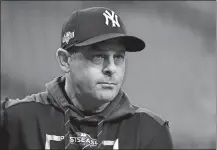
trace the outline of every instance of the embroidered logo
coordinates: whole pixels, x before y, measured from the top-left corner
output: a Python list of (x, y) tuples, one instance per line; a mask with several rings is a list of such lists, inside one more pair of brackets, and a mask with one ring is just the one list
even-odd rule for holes
[(47, 150), (51, 149), (50, 146), (51, 148), (50, 144), (51, 146), (51, 141), (62, 141), (64, 138), (64, 136), (51, 135), (47, 134), (46, 135), (45, 149)]
[(118, 22), (118, 17), (113, 10), (112, 12), (111, 10), (111, 14), (108, 10), (104, 10), (106, 11), (102, 14), (104, 15), (106, 20), (105, 23), (107, 25), (109, 25), (109, 19), (112, 23), (112, 27), (120, 27), (119, 20)]
[(107, 146), (113, 146), (113, 150), (115, 150), (119, 149), (119, 141), (117, 138), (115, 141), (107, 140), (102, 141), (102, 145)]
[[(76, 133), (77, 136), (74, 137), (70, 135), (70, 136), (69, 140), (70, 144), (79, 144), (82, 148), (83, 149), (87, 148), (88, 147), (93, 148), (91, 147), (96, 147), (98, 144), (97, 140), (92, 138), (91, 137), (91, 136), (85, 133), (77, 132)], [(46, 133), (45, 149), (52, 149), (51, 146), (51, 141), (56, 141), (60, 142), (60, 141), (64, 140), (64, 136), (51, 135), (47, 134)], [(119, 139), (117, 139), (114, 141), (106, 140), (102, 141), (102, 145), (107, 146), (112, 146), (112, 149), (114, 150), (118, 150), (119, 148)]]
[(86, 133), (77, 132), (77, 136), (75, 137), (70, 136), (70, 143), (73, 144), (75, 143), (80, 145), (81, 147), (82, 145), (82, 149), (86, 149), (84, 148), (89, 147), (91, 148), (97, 146), (97, 144), (98, 144), (96, 139), (91, 138), (91, 136)]
[(74, 38), (74, 32), (66, 32), (63, 37), (62, 39), (62, 43), (67, 43), (68, 44), (70, 39)]
[(118, 150), (119, 148), (119, 141), (120, 140), (116, 139), (113, 146), (113, 150)]

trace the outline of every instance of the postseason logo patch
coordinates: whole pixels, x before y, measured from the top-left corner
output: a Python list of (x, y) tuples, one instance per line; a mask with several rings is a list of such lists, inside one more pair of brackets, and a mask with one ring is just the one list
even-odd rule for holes
[(74, 32), (66, 32), (63, 37), (62, 39), (62, 43), (67, 43), (68, 44), (70, 39), (74, 38)]
[(97, 140), (92, 138), (91, 137), (91, 136), (86, 133), (77, 132), (77, 137), (74, 137), (70, 136), (70, 142), (71, 144), (75, 144), (75, 143), (83, 147), (81, 148), (84, 149), (87, 147), (91, 147), (89, 148), (96, 147), (98, 145)]

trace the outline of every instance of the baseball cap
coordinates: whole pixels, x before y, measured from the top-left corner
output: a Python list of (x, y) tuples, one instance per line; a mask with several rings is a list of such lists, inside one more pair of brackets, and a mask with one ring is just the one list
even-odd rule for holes
[(90, 7), (92, 8), (88, 8), (74, 11), (67, 21), (63, 24), (61, 36), (61, 48), (66, 49), (66, 50), (74, 46), (85, 46), (105, 41), (111, 39), (120, 38), (123, 43), (126, 49), (126, 51), (133, 52), (140, 51), (144, 49), (145, 47), (145, 42), (141, 39), (137, 37), (131, 35), (127, 35), (125, 26), (122, 21), (120, 17), (112, 10), (104, 7)]

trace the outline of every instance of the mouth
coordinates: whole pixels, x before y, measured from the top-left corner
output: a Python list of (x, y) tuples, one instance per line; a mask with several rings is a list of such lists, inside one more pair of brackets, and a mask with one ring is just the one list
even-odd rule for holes
[(117, 83), (111, 82), (98, 82), (98, 84), (107, 85), (117, 85)]
[(110, 89), (110, 90), (115, 88), (117, 84), (118, 83), (110, 82), (98, 82), (98, 86), (99, 84), (101, 88), (106, 89)]

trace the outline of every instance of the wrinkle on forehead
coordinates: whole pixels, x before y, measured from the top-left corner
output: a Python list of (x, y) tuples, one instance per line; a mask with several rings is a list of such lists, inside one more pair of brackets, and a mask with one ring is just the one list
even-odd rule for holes
[(72, 52), (74, 51), (75, 53), (79, 52), (83, 53), (96, 52), (107, 52), (111, 51), (113, 52), (122, 53), (126, 51), (126, 50), (123, 43), (122, 43), (120, 39), (110, 39), (112, 40), (108, 40), (101, 42), (86, 46), (78, 47), (73, 47), (75, 48), (70, 51)]

